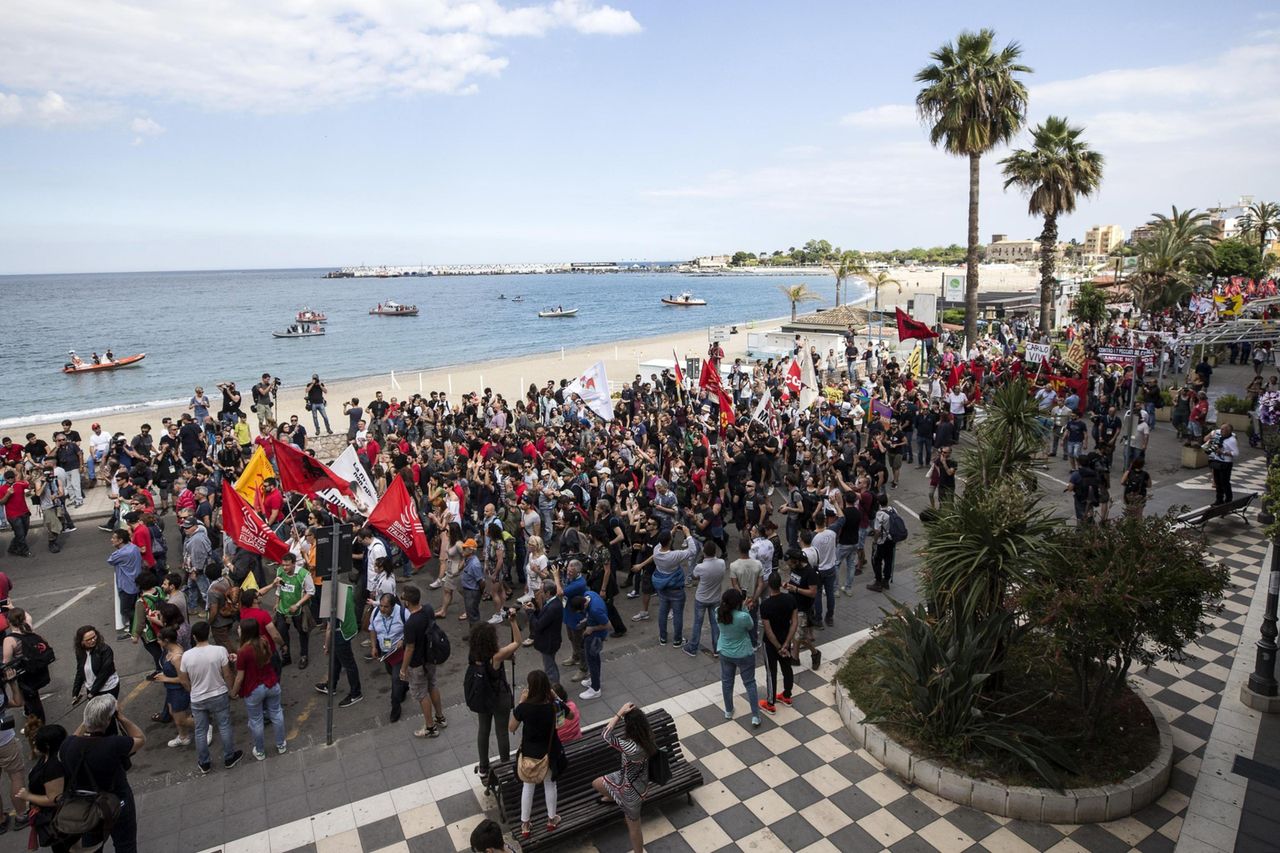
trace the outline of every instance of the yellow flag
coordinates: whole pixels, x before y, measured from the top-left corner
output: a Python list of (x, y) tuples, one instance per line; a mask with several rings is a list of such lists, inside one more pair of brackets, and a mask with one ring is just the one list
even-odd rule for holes
[(1234, 294), (1230, 295), (1214, 295), (1214, 302), (1218, 309), (1219, 316), (1234, 316), (1240, 314), (1243, 306), (1243, 297), (1239, 294)]
[(907, 366), (911, 376), (916, 379), (922, 375), (922, 364), (923, 344), (918, 344), (909, 354), (907, 360)]
[(274, 478), (276, 474), (263, 448), (260, 444), (255, 450), (250, 460), (234, 485), (234, 490), (257, 509), (260, 504), (262, 482), (268, 478)]
[(260, 589), (253, 571), (249, 571), (246, 576), (240, 587), (242, 591), (247, 590), (255, 590)]

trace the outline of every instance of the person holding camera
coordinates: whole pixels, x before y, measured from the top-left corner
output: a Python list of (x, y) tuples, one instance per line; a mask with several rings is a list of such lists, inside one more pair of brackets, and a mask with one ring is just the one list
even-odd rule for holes
[(273, 378), (270, 373), (263, 373), (260, 381), (251, 390), (253, 402), (253, 407), (258, 419), (258, 429), (260, 435), (265, 435), (276, 426), (275, 408), (276, 396), (280, 383), (278, 378)]
[(513, 702), (512, 692), (502, 665), (508, 660), (513, 659), (522, 642), (515, 607), (504, 612), (512, 632), (511, 642), (499, 647), (496, 627), (486, 621), (472, 625), (469, 639), (468, 658), (469, 664), (465, 674), (464, 695), (468, 708), (476, 713), (478, 721), (477, 745), (479, 762), (474, 771), (485, 781), (490, 775), (489, 753), (490, 731), (496, 732), (500, 759), (505, 764), (509, 759), (509, 716)]
[[(145, 736), (139, 727), (118, 710), (116, 696), (100, 695), (91, 699), (85, 706), (82, 724), (62, 744), (58, 751), (58, 759), (66, 773), (65, 788), (73, 790), (97, 790), (112, 794), (121, 800), (121, 810), (109, 834), (116, 853), (134, 853), (137, 849), (137, 818), (133, 794), (127, 775), (131, 757), (139, 752), (145, 744)], [(82, 849), (89, 850), (99, 849), (106, 839), (90, 833), (82, 838)]]
[(311, 412), (316, 435), (320, 433), (320, 420), (323, 419), (327, 434), (332, 436), (333, 432), (327, 414), (326, 401), (327, 387), (320, 379), (318, 374), (314, 374), (306, 387), (306, 397), (307, 409)]

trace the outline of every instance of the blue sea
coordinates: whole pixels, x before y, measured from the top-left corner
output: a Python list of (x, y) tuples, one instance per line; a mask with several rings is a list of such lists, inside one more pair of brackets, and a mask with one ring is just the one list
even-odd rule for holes
[[(0, 277), (6, 332), (0, 339), (0, 426), (51, 416), (89, 417), (141, 405), (183, 402), (198, 383), (216, 397), (215, 383), (233, 380), (246, 389), (265, 371), (291, 386), (305, 383), (314, 372), (333, 380), (397, 371), (421, 370), (724, 324), (781, 317), (791, 310), (778, 285), (802, 282), (826, 300), (801, 306), (804, 311), (834, 303), (834, 278), (821, 276), (691, 276), (674, 273), (571, 274), (325, 279), (323, 269), (123, 273)], [(144, 351), (147, 357), (139, 366), (97, 374), (65, 375), (60, 372), (72, 348), (83, 358), (110, 347), (117, 358)], [(285, 329), (304, 306), (329, 315), (325, 337), (275, 340), (270, 332)], [(368, 310), (387, 300), (416, 304), (422, 313), (414, 318), (369, 316)], [(659, 299), (686, 289), (710, 303), (704, 308), (663, 307)], [(538, 309), (558, 305), (581, 308), (576, 319), (538, 319)], [(854, 284), (850, 299), (861, 296)]]

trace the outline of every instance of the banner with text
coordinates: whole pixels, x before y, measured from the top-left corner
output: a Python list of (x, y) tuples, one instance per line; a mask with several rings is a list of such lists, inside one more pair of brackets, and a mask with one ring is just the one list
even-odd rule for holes
[(1098, 352), (1098, 358), (1105, 363), (1111, 364), (1116, 363), (1131, 365), (1136, 357), (1140, 359), (1145, 367), (1150, 368), (1154, 366), (1154, 355), (1152, 350), (1145, 348), (1113, 347), (1099, 347)]
[(1025, 362), (1032, 364), (1038, 364), (1044, 361), (1048, 358), (1050, 350), (1050, 344), (1034, 343), (1027, 343), (1025, 346)]

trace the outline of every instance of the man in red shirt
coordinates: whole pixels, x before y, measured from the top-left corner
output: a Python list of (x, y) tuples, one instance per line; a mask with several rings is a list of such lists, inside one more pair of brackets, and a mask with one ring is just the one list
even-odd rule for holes
[(5, 516), (14, 534), (13, 539), (8, 548), (8, 553), (15, 556), (30, 557), (31, 553), (27, 543), (27, 533), (29, 529), (31, 512), (27, 499), (27, 493), (30, 488), (29, 483), (24, 479), (19, 478), (15, 470), (9, 469), (4, 472), (4, 479), (0, 487), (0, 503), (4, 508)]
[(10, 437), (6, 436), (0, 439), (0, 463), (15, 465), (22, 461), (23, 451), (22, 446), (15, 444)]
[(141, 553), (144, 568), (149, 569), (154, 568), (156, 564), (151, 533), (142, 519), (141, 513), (134, 511), (125, 514), (124, 519), (131, 529), (130, 540), (138, 548)]
[(266, 478), (262, 485), (262, 513), (268, 525), (275, 529), (284, 519), (283, 505), (284, 507), (283, 497), (275, 478)]

